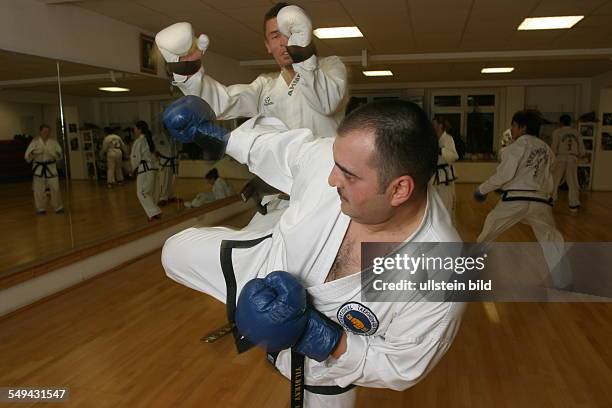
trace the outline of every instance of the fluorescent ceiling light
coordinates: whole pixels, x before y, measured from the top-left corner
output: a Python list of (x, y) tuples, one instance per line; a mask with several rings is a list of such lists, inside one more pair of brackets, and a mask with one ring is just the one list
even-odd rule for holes
[(110, 92), (127, 92), (131, 90), (127, 88), (117, 87), (99, 87), (98, 89), (103, 91)]
[(366, 76), (372, 77), (377, 76), (393, 76), (393, 75), (392, 71), (388, 70), (376, 70), (378, 71), (372, 70), (374, 71), (363, 71), (363, 74)]
[(341, 27), (319, 28), (315, 29), (313, 32), (316, 37), (320, 39), (347, 38), (352, 38), (363, 37), (363, 35), (356, 25), (351, 27)]
[(482, 68), (481, 73), (489, 74), (492, 73), (509, 73), (513, 71), (515, 67), (493, 67), (489, 68)]
[(577, 23), (585, 17), (583, 16), (558, 16), (556, 17), (545, 17), (529, 18), (525, 18), (518, 28), (518, 30), (534, 30), (557, 29), (567, 29), (573, 27)]

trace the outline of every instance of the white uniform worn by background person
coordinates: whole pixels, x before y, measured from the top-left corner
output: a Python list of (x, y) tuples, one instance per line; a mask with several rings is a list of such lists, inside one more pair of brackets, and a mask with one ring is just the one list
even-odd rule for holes
[(186, 207), (196, 208), (208, 203), (228, 197), (234, 195), (235, 193), (231, 186), (227, 182), (224, 178), (218, 177), (213, 185), (211, 192), (206, 192), (200, 193), (192, 200), (184, 203)]
[(439, 148), (439, 152), (436, 172), (432, 180), (434, 185), (454, 223), (455, 214), (456, 200), (455, 183), (456, 177), (454, 168), (452, 164), (459, 158), (453, 138), (448, 133), (444, 132), (438, 139)]
[(107, 183), (111, 185), (117, 182), (121, 183), (124, 180), (122, 166), (123, 155), (127, 148), (121, 137), (115, 134), (108, 134), (103, 141), (102, 149), (107, 158)]
[(178, 169), (178, 159), (176, 145), (174, 141), (169, 138), (164, 132), (160, 132), (154, 137), (154, 141), (158, 155), (159, 167), (158, 177), (159, 201), (162, 202), (166, 202), (175, 198), (174, 186), (176, 176)]
[[(296, 275), (312, 297), (313, 307), (341, 325), (347, 334), (347, 351), (337, 360), (330, 357), (322, 363), (306, 358), (304, 384), (347, 387), (351, 384), (400, 390), (413, 386), (431, 370), (450, 346), (459, 326), (463, 305), (459, 303), (417, 302), (361, 302), (360, 273), (325, 282), (352, 219), (341, 212), (341, 201), (335, 187), (328, 185), (328, 177), (334, 165), (332, 150), (333, 138), (315, 139), (308, 129), (288, 130), (280, 121), (273, 118), (253, 118), (231, 133), (226, 152), (270, 184), (291, 196), (290, 206), (275, 225), (268, 231), (241, 230), (235, 231), (225, 228), (190, 228), (168, 239), (163, 248), (162, 262), (169, 277), (193, 289), (204, 292), (223, 302), (228, 301), (220, 254), (221, 243), (225, 240), (252, 241), (249, 245), (234, 247), (231, 257), (238, 295), (248, 280), (280, 270)], [(430, 191), (424, 216), (418, 229), (405, 241), (424, 242), (460, 241), (438, 195)], [(313, 408), (341, 408), (353, 406), (357, 392), (355, 388), (338, 395), (323, 395), (305, 391), (305, 406)], [(372, 330), (366, 334), (338, 318), (338, 312), (343, 308), (362, 307), (367, 309)], [(275, 366), (287, 378), (290, 374), (290, 351), (284, 350), (276, 357)]]
[(139, 200), (149, 219), (157, 215), (161, 214), (161, 209), (156, 205), (155, 196), (155, 187), (158, 168), (151, 152), (145, 136), (141, 135), (134, 141), (130, 158), (133, 171), (137, 174), (137, 195)]
[(33, 177), (33, 188), (36, 211), (40, 213), (45, 212), (47, 199), (45, 191), (48, 187), (51, 195), (51, 205), (56, 212), (61, 212), (63, 207), (56, 163), (62, 156), (62, 150), (59, 144), (56, 140), (50, 138), (45, 141), (40, 137), (35, 137), (27, 148), (24, 157), (27, 162), (32, 163)]
[(570, 283), (567, 269), (560, 268), (564, 250), (564, 238), (556, 228), (550, 203), (553, 187), (552, 169), (554, 162), (554, 154), (547, 144), (535, 136), (524, 134), (501, 151), (501, 162), (497, 168), (496, 173), (478, 187), (480, 193), (485, 194), (499, 189), (503, 190), (502, 198), (486, 218), (483, 229), (476, 242), (492, 242), (507, 229), (520, 222), (530, 225), (538, 241), (542, 245), (543, 253), (551, 273), (556, 270), (552, 277), (555, 287), (565, 287)]
[(556, 163), (554, 169), (554, 180), (553, 201), (557, 202), (558, 187), (564, 177), (568, 186), (568, 199), (570, 209), (575, 210), (580, 206), (579, 196), (580, 192), (580, 188), (578, 180), (577, 167), (578, 158), (584, 155), (584, 147), (582, 139), (577, 130), (568, 126), (564, 126), (552, 132), (552, 149), (556, 156)]

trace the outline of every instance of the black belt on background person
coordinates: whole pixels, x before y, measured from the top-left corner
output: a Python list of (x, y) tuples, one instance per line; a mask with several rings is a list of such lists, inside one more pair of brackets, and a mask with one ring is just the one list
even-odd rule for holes
[[(36, 161), (34, 162), (35, 164), (33, 168), (33, 173), (35, 177), (48, 178), (53, 178), (57, 177), (57, 174), (53, 174), (53, 173), (49, 167), (50, 164), (52, 164), (56, 163), (56, 160), (52, 160), (50, 161), (46, 161), (42, 162)], [(41, 175), (37, 175), (36, 172), (38, 168), (39, 168), (42, 167)]]
[(177, 172), (177, 166), (176, 161), (177, 157), (175, 156), (168, 157), (158, 153), (159, 157), (164, 160), (161, 164), (160, 162), (162, 168), (168, 167), (172, 168), (173, 173), (176, 174)]
[(505, 202), (520, 201), (538, 202), (546, 204), (552, 207), (553, 205), (553, 199), (551, 198), (546, 199), (540, 197), (522, 196), (518, 195), (516, 196), (508, 197), (508, 192), (537, 192), (537, 190), (529, 190), (511, 189), (509, 190), (502, 190), (501, 200)]
[[(141, 160), (137, 169), (137, 174), (141, 174), (145, 173), (149, 171), (153, 171), (158, 170), (158, 169), (150, 167), (148, 162), (144, 160)], [(140, 170), (140, 168), (142, 165), (142, 170)]]
[[(239, 354), (249, 350), (255, 345), (240, 334), (235, 324), (235, 319), (237, 295), (237, 286), (232, 258), (232, 253), (234, 248), (243, 249), (251, 248), (272, 237), (272, 233), (259, 238), (250, 240), (222, 240), (220, 250), (220, 262), (226, 285), (226, 310), (228, 321), (232, 328), (232, 332), (237, 350)], [(312, 386), (304, 384), (304, 367), (305, 359), (304, 355), (291, 350), (291, 408), (303, 408), (304, 390), (317, 394), (330, 395), (337, 395), (348, 391), (356, 386), (352, 384), (345, 388), (337, 386)], [(268, 360), (276, 367), (275, 365), (279, 352), (274, 353), (268, 353)]]
[[(457, 179), (455, 176), (454, 171), (454, 167), (451, 165), (447, 163), (442, 163), (444, 164), (438, 164), (437, 167), (435, 176), (434, 181), (434, 185), (438, 185), (443, 184), (448, 185), (452, 182), (453, 182)], [(443, 170), (445, 174), (445, 180), (444, 182), (440, 182), (439, 171), (439, 170)], [(446, 174), (446, 168), (450, 168), (451, 177), (449, 180), (448, 174), (447, 172)]]

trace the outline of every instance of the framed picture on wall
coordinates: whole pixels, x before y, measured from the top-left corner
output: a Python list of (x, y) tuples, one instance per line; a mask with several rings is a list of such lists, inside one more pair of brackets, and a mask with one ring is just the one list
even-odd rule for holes
[(608, 151), (612, 150), (612, 136), (610, 133), (604, 132), (602, 135), (601, 142), (602, 150)]
[(157, 72), (157, 64), (154, 51), (154, 38), (140, 33), (140, 71), (145, 73), (156, 74)]
[(594, 125), (590, 124), (581, 124), (580, 127), (580, 134), (584, 137), (592, 137), (594, 133)]

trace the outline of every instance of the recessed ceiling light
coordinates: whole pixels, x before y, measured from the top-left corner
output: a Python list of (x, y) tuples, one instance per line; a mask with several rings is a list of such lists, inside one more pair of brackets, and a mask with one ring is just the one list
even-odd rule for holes
[(315, 29), (313, 32), (316, 37), (320, 39), (348, 38), (352, 38), (363, 37), (363, 35), (357, 26), (350, 27), (341, 27), (319, 28)]
[(99, 87), (98, 89), (103, 91), (110, 92), (127, 92), (131, 90), (127, 88), (117, 87)]
[(525, 18), (518, 28), (518, 30), (534, 30), (557, 29), (567, 29), (573, 27), (577, 23), (585, 17), (583, 16), (559, 16), (555, 17), (547, 17)]
[(366, 76), (372, 77), (377, 76), (393, 76), (393, 75), (392, 71), (388, 70), (374, 70), (370, 71), (363, 71), (363, 74)]
[(489, 68), (482, 68), (481, 73), (489, 74), (494, 73), (509, 73), (513, 71), (515, 67), (493, 67)]

